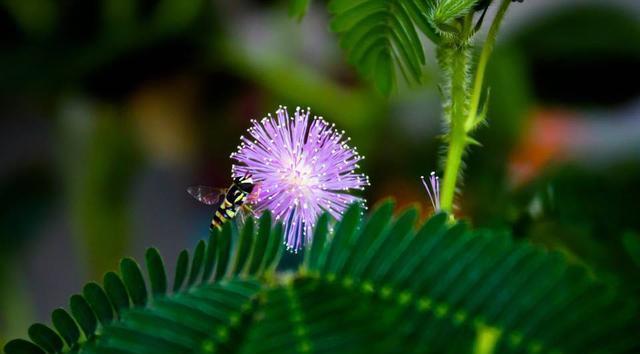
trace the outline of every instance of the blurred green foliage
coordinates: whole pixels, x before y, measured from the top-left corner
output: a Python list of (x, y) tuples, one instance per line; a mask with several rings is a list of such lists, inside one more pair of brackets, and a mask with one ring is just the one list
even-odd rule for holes
[[(99, 78), (98, 70), (109, 69), (128, 56), (135, 56), (137, 52), (147, 50), (160, 43), (179, 42), (184, 46), (198, 41), (202, 33), (206, 33), (214, 23), (210, 5), (201, 0), (183, 1), (166, 0), (150, 1), (109, 0), (89, 2), (74, 0), (62, 2), (25, 0), (17, 1), (4, 1), (3, 7), (6, 32), (2, 35), (4, 44), (0, 49), (1, 89), (4, 93), (20, 90), (38, 94), (76, 88), (91, 88), (92, 82)], [(127, 89), (121, 86), (118, 90)]]
[[(97, 278), (115, 265), (117, 260), (124, 257), (132, 233), (131, 198), (132, 180), (139, 168), (140, 158), (130, 127), (122, 122), (122, 114), (117, 114), (114, 108), (86, 103), (75, 103), (80, 106), (62, 112), (59, 129), (66, 144), (60, 148), (59, 154), (70, 207), (72, 222), (74, 226), (77, 243), (89, 278)], [(78, 119), (85, 122), (78, 125)]]
[(34, 319), (33, 306), (30, 295), (26, 289), (25, 268), (20, 264), (24, 253), (23, 249), (39, 241), (33, 237), (46, 227), (47, 216), (50, 212), (58, 196), (55, 187), (56, 182), (47, 172), (51, 167), (34, 165), (24, 167), (18, 174), (4, 178), (0, 183), (0, 240), (0, 282), (9, 286), (0, 287), (0, 331), (0, 345), (5, 338), (21, 335), (25, 327)]
[[(52, 205), (57, 197), (55, 181), (48, 172), (52, 166), (41, 165), (24, 166), (19, 173), (4, 178), (0, 183), (0, 221), (0, 252), (4, 258), (9, 256), (30, 241), (30, 237), (42, 227), (47, 213), (51, 211)], [(4, 264), (0, 262), (0, 269)]]
[(311, 4), (311, 0), (293, 0), (289, 1), (289, 15), (299, 20), (299, 21), (303, 19), (303, 18), (306, 14)]

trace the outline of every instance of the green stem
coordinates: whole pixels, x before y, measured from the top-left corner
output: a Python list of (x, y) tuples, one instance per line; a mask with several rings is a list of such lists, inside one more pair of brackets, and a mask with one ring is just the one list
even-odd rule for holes
[(459, 43), (440, 48), (444, 54), (441, 59), (441, 65), (445, 72), (445, 78), (448, 79), (449, 97), (450, 102), (445, 107), (446, 120), (450, 124), (449, 145), (445, 165), (445, 170), (441, 190), (440, 206), (442, 210), (453, 215), (453, 204), (458, 177), (462, 164), (462, 159), (466, 146), (470, 140), (468, 134), (477, 124), (477, 116), (486, 65), (494, 45), (498, 29), (511, 0), (503, 0), (490, 28), (477, 66), (473, 85), (473, 89), (470, 88), (468, 74), (470, 67), (470, 49), (465, 40)]
[(512, 0), (503, 0), (496, 14), (489, 30), (478, 61), (473, 86), (473, 90), (471, 95), (467, 123), (467, 130), (471, 130), (475, 128), (476, 118), (478, 112), (480, 99), (482, 94), (483, 83), (485, 71), (490, 55), (494, 47), (498, 31), (503, 18)]
[(453, 202), (458, 172), (460, 168), (465, 147), (465, 135), (466, 135), (462, 129), (456, 129), (451, 131), (450, 142), (446, 160), (446, 166), (443, 181), (441, 188), (441, 209), (451, 214), (452, 216)]
[(449, 140), (449, 146), (446, 159), (444, 178), (441, 187), (441, 209), (449, 213), (452, 212), (457, 177), (460, 170), (463, 155), (466, 144), (466, 131), (464, 125), (467, 110), (469, 86), (468, 81), (468, 71), (470, 64), (469, 48), (467, 45), (459, 46), (454, 46), (443, 49), (444, 55), (443, 65), (449, 68), (447, 74), (449, 77), (449, 96), (450, 101), (447, 107), (445, 107), (445, 112), (449, 115), (448, 120), (450, 125)]

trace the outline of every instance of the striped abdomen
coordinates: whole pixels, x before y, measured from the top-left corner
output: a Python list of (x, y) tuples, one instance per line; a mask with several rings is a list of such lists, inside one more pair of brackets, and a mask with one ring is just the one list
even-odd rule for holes
[(238, 186), (234, 183), (227, 191), (222, 201), (215, 212), (211, 222), (211, 229), (216, 228), (220, 230), (225, 222), (235, 217), (239, 209), (245, 202), (249, 193)]

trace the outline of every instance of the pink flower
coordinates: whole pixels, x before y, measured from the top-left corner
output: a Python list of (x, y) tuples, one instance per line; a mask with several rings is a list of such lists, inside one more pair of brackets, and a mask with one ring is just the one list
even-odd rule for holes
[(252, 138), (241, 137), (241, 143), (237, 152), (230, 156), (239, 163), (232, 166), (233, 177), (251, 175), (259, 191), (254, 200), (255, 210), (258, 214), (266, 210), (271, 211), (275, 218), (282, 221), (285, 229), (285, 243), (288, 249), (296, 252), (311, 241), (312, 231), (319, 216), (325, 211), (330, 213), (334, 218), (339, 219), (348, 206), (356, 202), (363, 202), (362, 198), (348, 194), (352, 190), (362, 190), (370, 183), (366, 175), (354, 172), (359, 168), (358, 162), (364, 158), (347, 145), (348, 139), (343, 138), (344, 132), (335, 131), (333, 124), (328, 123), (320, 117), (310, 118), (310, 111), (297, 108), (294, 116), (290, 116), (285, 107), (280, 107), (276, 112), (276, 118), (269, 115), (260, 121), (251, 120), (253, 125), (248, 131)]

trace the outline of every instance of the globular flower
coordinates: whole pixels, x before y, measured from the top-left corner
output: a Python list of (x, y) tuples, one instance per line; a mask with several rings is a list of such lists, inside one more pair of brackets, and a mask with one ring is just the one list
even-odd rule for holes
[(436, 172), (431, 172), (429, 178), (429, 182), (428, 184), (424, 176), (421, 176), (421, 180), (428, 194), (430, 200), (433, 206), (434, 212), (438, 212), (440, 209), (440, 186), (439, 177), (434, 173)]
[(253, 198), (253, 206), (257, 215), (268, 209), (285, 227), (285, 243), (288, 249), (295, 252), (311, 241), (315, 224), (320, 215), (326, 211), (339, 220), (344, 212), (352, 203), (365, 202), (362, 198), (349, 194), (353, 190), (363, 190), (369, 183), (368, 176), (355, 172), (359, 167), (358, 162), (364, 158), (354, 148), (350, 148), (347, 143), (350, 139), (344, 137), (344, 131), (337, 131), (334, 125), (328, 123), (321, 117), (310, 118), (310, 111), (297, 108), (294, 115), (290, 116), (285, 106), (276, 110), (276, 117), (268, 116), (259, 121), (252, 120), (252, 127), (248, 129), (249, 137), (241, 137), (241, 143), (231, 157), (238, 162), (232, 166), (233, 177), (251, 175), (256, 185), (256, 194)]

